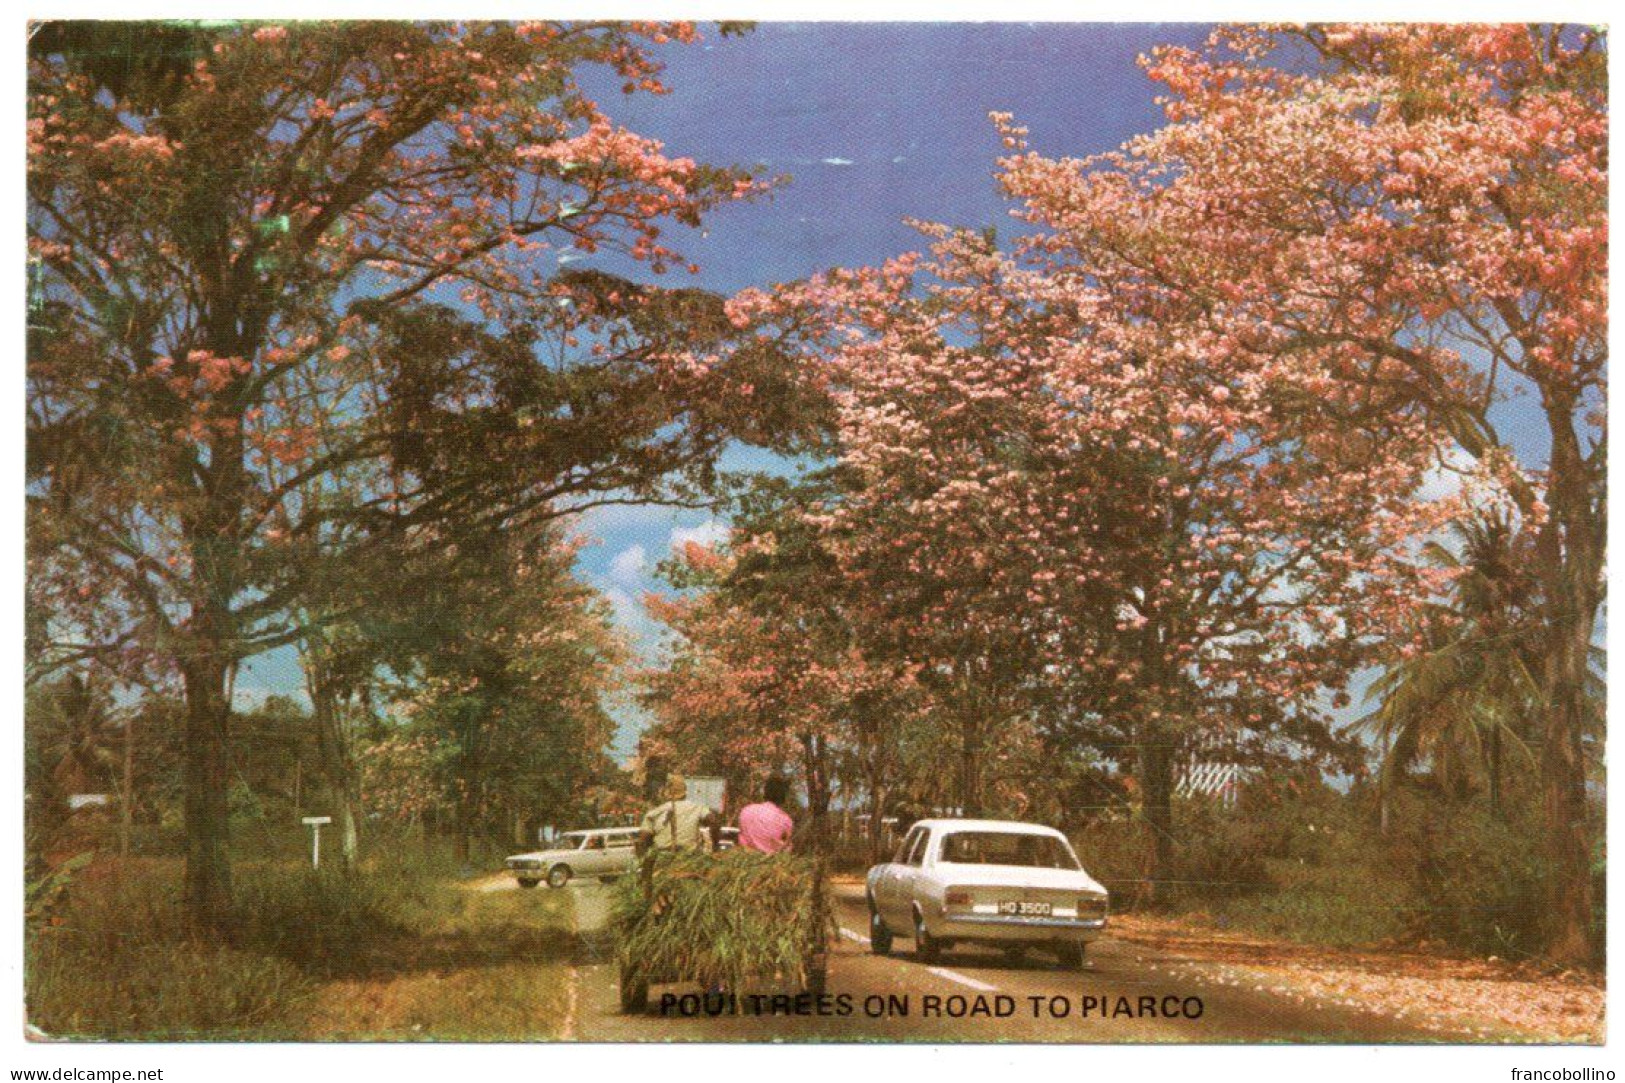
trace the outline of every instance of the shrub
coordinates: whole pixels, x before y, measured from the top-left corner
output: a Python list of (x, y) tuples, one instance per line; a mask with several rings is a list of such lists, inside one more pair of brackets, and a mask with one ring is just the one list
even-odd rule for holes
[(1330, 852), (1322, 862), (1302, 858), (1273, 859), (1268, 863), (1274, 888), (1232, 898), (1214, 909), (1219, 921), (1263, 934), (1311, 943), (1345, 947), (1370, 945), (1407, 939), (1421, 906), (1404, 878), (1382, 875), (1368, 852), (1363, 860), (1342, 860)]
[(1265, 858), (1281, 845), (1279, 828), (1267, 818), (1222, 807), (1212, 801), (1192, 801), (1185, 804), (1176, 822), (1176, 840), (1172, 878), (1176, 886), (1172, 894), (1175, 899), (1227, 899), (1269, 886), (1270, 877)]
[(171, 862), (135, 860), (93, 862), (74, 879), (64, 901), (44, 919), (29, 924), (25, 981), (30, 1022), (51, 1035), (93, 1038), (178, 1038), (292, 1035), (296, 1012), (314, 988), (295, 965), (196, 937), (188, 933), (180, 905), (178, 868)]
[(125, 942), (111, 952), (92, 952), (68, 935), (37, 936), (27, 955), (29, 1020), (48, 1034), (61, 1037), (173, 1039), (293, 1036), (296, 1010), (312, 992), (310, 981), (291, 963), (202, 942)]
[(410, 933), (415, 921), (434, 907), (433, 894), (441, 890), (438, 884), (366, 869), (349, 875), (339, 870), (275, 864), (244, 870), (237, 880), (231, 935), (234, 946), (291, 961), (312, 972), (330, 976), (366, 966), (373, 957)]
[[(1272, 845), (1279, 845), (1267, 819), (1216, 806), (1210, 801), (1181, 802), (1176, 809), (1174, 864), (1162, 877), (1173, 882), (1156, 905), (1227, 898), (1267, 886), (1270, 881), (1264, 858)], [(1120, 911), (1136, 910), (1151, 900), (1149, 877), (1152, 867), (1154, 840), (1148, 825), (1139, 818), (1101, 818), (1080, 831), (1072, 839), (1084, 868), (1112, 893), (1113, 909)]]
[(1386, 855), (1391, 869), (1408, 880), (1422, 904), (1413, 932), (1419, 936), (1475, 953), (1521, 956), (1539, 944), (1546, 871), (1535, 830), (1518, 818), (1498, 819), (1479, 809), (1410, 799), (1400, 809)]
[(1103, 817), (1092, 822), (1073, 834), (1072, 841), (1084, 869), (1111, 893), (1112, 907), (1116, 912), (1136, 909), (1147, 897), (1145, 877), (1150, 867), (1150, 839), (1144, 824), (1127, 818)]

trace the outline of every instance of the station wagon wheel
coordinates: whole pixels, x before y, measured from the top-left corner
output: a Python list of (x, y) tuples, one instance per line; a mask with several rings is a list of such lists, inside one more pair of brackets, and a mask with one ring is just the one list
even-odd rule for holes
[(869, 939), (872, 952), (878, 955), (887, 955), (891, 952), (893, 937), (891, 931), (887, 928), (871, 900), (869, 908)]
[(930, 936), (924, 924), (922, 913), (916, 909), (914, 913), (914, 953), (923, 962), (931, 963), (937, 960), (941, 950), (938, 942)]
[(1061, 966), (1067, 969), (1084, 969), (1086, 964), (1086, 953), (1084, 944), (1072, 942), (1062, 942), (1056, 946), (1056, 954)]
[(572, 876), (572, 871), (567, 865), (557, 864), (548, 872), (547, 881), (550, 887), (556, 889), (566, 887)]
[(531, 878), (518, 879), (518, 886), (524, 889), (535, 889), (539, 884), (539, 880)]

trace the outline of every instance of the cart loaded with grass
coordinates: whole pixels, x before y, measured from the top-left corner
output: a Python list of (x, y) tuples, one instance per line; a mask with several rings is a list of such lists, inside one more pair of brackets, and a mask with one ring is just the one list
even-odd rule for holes
[(828, 948), (835, 926), (822, 860), (794, 854), (765, 855), (737, 848), (717, 853), (656, 850), (642, 858), (634, 875), (621, 877), (614, 891), (612, 916), (620, 973), (620, 998), (623, 1011), (641, 1011), (646, 1007), (650, 985), (669, 984), (697, 985), (703, 991), (726, 990), (737, 993), (769, 983), (818, 994), (824, 992)]

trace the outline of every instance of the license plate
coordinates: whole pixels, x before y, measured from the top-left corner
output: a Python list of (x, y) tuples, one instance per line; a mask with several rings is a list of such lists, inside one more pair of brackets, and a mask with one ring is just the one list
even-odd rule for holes
[(1035, 902), (1006, 900), (998, 904), (999, 914), (1007, 916), (1036, 916), (1047, 917), (1052, 915), (1052, 904), (1048, 902)]

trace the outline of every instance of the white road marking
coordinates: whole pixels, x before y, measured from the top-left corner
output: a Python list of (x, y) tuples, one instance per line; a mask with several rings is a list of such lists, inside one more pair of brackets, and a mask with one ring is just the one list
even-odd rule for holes
[[(943, 978), (966, 986), (979, 991), (987, 992), (996, 991), (996, 986), (981, 981), (945, 968), (937, 967), (927, 967), (928, 972)], [(864, 944), (870, 944), (869, 938), (842, 926), (839, 930), (842, 936), (853, 941)]]
[(577, 967), (571, 966), (568, 971), (567, 994), (567, 1003), (564, 1021), (557, 1040), (564, 1041), (574, 1041), (577, 1034), (577, 1022), (579, 1014), (580, 982), (580, 975)]
[(996, 987), (992, 985), (945, 968), (935, 967), (926, 967), (930, 973), (980, 991), (996, 991)]

